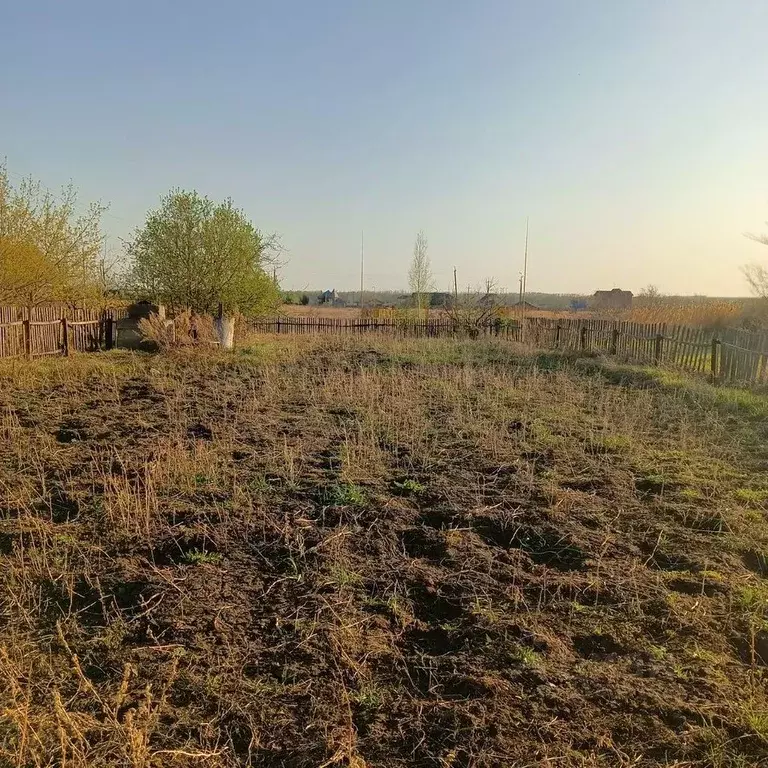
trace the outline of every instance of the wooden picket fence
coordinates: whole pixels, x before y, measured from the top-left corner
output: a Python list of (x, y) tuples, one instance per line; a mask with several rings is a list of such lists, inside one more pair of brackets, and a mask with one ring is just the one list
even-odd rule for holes
[(603, 320), (531, 319), (526, 321), (523, 330), (523, 340), (537, 347), (589, 352), (599, 352), (629, 361), (668, 366), (699, 374), (706, 374), (715, 382), (757, 385), (768, 385), (768, 334), (735, 329), (708, 330), (685, 326), (660, 323), (648, 324)]
[[(402, 318), (365, 318), (359, 319), (316, 317), (275, 317), (255, 320), (251, 324), (251, 329), (258, 333), (301, 334), (328, 333), (335, 334), (361, 334), (378, 333), (388, 335), (419, 337), (453, 336), (457, 334), (456, 324), (449, 317), (427, 318), (418, 320)], [(491, 324), (478, 325), (476, 335), (492, 335), (496, 328)]]
[[(554, 319), (546, 318), (500, 319), (475, 325), (458, 323), (448, 316), (419, 319), (375, 318), (274, 317), (255, 320), (251, 324), (252, 331), (263, 333), (292, 334), (378, 334), (402, 337), (436, 337), (503, 338), (536, 348), (604, 354), (628, 361), (667, 366), (707, 376), (715, 382), (768, 386), (768, 333), (757, 333), (736, 329), (712, 331), (687, 326), (588, 319)], [(67, 355), (73, 350), (86, 352), (112, 348), (116, 339), (115, 322), (126, 314), (123, 309), (91, 310), (53, 306), (35, 308), (31, 311), (12, 307), (0, 307), (0, 357), (38, 357), (48, 355)]]
[(105, 310), (73, 309), (63, 306), (51, 306), (35, 307), (30, 311), (24, 308), (2, 306), (0, 310), (0, 357), (22, 357), (31, 358), (52, 355), (67, 355), (72, 351), (88, 352), (112, 348), (115, 337), (115, 321), (125, 313), (120, 310)]
[(603, 354), (634, 362), (668, 366), (698, 374), (705, 374), (716, 382), (758, 385), (768, 385), (768, 334), (734, 329), (712, 330), (671, 324), (646, 324), (611, 320), (530, 318), (513, 320), (503, 319), (472, 326), (463, 326), (446, 317), (411, 320), (390, 318), (372, 319), (354, 319), (303, 317), (276, 317), (253, 321), (252, 330), (263, 333), (292, 334), (330, 333), (335, 334), (363, 334), (374, 333), (408, 337), (437, 337), (468, 336), (473, 338), (501, 337), (537, 348)]

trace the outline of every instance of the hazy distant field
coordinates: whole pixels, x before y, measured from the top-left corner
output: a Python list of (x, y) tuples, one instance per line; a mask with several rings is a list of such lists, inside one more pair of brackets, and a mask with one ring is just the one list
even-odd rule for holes
[[(653, 324), (660, 323), (698, 327), (735, 327), (764, 328), (768, 323), (765, 306), (756, 300), (744, 299), (720, 299), (701, 297), (663, 297), (653, 301), (636, 300), (631, 309), (623, 310), (606, 310), (588, 309), (575, 312), (565, 308), (546, 308), (526, 309), (525, 317), (592, 319), (596, 318)], [(292, 316), (321, 317), (351, 319), (360, 317), (360, 307), (335, 307), (327, 305), (305, 305), (282, 305), (280, 313)], [(500, 313), (509, 317), (519, 316), (520, 310), (512, 305), (498, 308)], [(432, 318), (444, 315), (442, 308), (431, 308), (428, 313)]]
[(357, 307), (335, 307), (328, 305), (283, 305), (280, 309), (280, 313), (290, 316), (311, 317), (319, 317), (353, 319), (360, 317), (360, 309)]
[(647, 371), (521, 353), (508, 344), (476, 341), (264, 337), (234, 356), (105, 354), (0, 366), (0, 764), (12, 766), (344, 766), (388, 768), (403, 766), (752, 766), (768, 762), (768, 521), (767, 400)]

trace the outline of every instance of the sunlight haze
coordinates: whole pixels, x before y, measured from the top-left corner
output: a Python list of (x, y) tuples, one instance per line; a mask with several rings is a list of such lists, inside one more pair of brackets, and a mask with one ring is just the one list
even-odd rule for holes
[(367, 289), (405, 289), (415, 232), (425, 230), (438, 289), (448, 290), (456, 265), (462, 286), (494, 276), (502, 286), (515, 291), (522, 260), (526, 216), (530, 216), (530, 291), (586, 292), (617, 287), (637, 291), (650, 282), (673, 294), (747, 295), (740, 264), (768, 259), (768, 248), (744, 237), (744, 232), (768, 232), (768, 4), (765, 0), (641, 2), (510, 2), (506, 0), (404, 2), (200, 2), (48, 2), (4, 4), (2, 14), (0, 151), (14, 180), (30, 174), (54, 189), (72, 179), (83, 201), (100, 199), (111, 205), (104, 222), (111, 254), (171, 187), (189, 188), (215, 199), (231, 196), (261, 230), (280, 232), (288, 254), (279, 279), (285, 288), (354, 290), (359, 284), (360, 232), (365, 231)]

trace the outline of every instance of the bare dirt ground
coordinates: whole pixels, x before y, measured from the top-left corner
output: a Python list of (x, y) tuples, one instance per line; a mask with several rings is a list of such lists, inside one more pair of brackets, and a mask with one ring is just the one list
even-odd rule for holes
[(766, 398), (590, 361), (520, 354), (501, 342), (302, 338), (263, 340), (233, 356), (105, 354), (0, 366), (0, 764), (12, 766), (312, 766), (476, 768), (503, 766), (746, 766), (768, 764), (768, 588)]

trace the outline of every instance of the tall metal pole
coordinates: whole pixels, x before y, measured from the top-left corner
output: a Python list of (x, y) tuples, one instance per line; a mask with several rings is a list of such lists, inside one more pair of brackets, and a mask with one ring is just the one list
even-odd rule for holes
[(457, 269), (455, 266), (453, 271), (454, 285), (454, 306), (456, 306), (458, 302), (457, 276)]
[(522, 286), (523, 292), (523, 301), (525, 301), (527, 290), (527, 279), (528, 257), (529, 224), (529, 220), (527, 216), (526, 221), (525, 249), (524, 254), (524, 265)]
[(364, 300), (363, 296), (364, 286), (364, 233), (361, 229), (361, 240), (360, 263), (360, 304), (361, 316), (364, 306)]
[(526, 311), (527, 279), (528, 257), (529, 222), (528, 217), (526, 217), (526, 230), (524, 256), (524, 268), (521, 280), (521, 339), (525, 342), (525, 321)]

